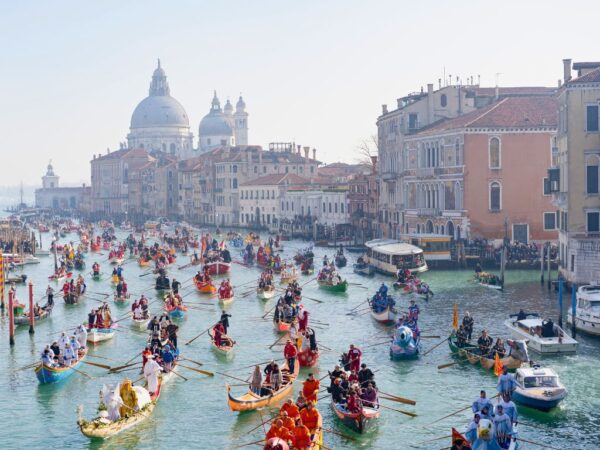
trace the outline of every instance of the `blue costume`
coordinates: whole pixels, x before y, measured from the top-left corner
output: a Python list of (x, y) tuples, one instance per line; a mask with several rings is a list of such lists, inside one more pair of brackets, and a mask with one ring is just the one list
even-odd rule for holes
[(509, 373), (508, 373), (499, 376), (497, 385), (497, 389), (498, 393), (511, 392), (516, 389), (516, 381), (513, 375)]

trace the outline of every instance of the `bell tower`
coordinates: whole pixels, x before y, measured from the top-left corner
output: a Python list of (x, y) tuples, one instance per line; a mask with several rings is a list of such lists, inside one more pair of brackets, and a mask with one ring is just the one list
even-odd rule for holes
[(236, 145), (248, 145), (248, 114), (245, 110), (246, 105), (241, 95), (240, 96), (238, 101), (236, 104), (236, 111), (234, 115), (234, 129), (235, 141)]
[(55, 175), (51, 161), (49, 161), (46, 174), (42, 178), (42, 185), (43, 189), (50, 189), (59, 187), (59, 176)]

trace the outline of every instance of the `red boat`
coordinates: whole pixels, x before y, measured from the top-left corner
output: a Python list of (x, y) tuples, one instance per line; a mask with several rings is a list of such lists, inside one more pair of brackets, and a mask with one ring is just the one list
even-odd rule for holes
[(216, 261), (214, 262), (208, 263), (203, 266), (208, 269), (208, 273), (211, 275), (220, 275), (225, 274), (230, 272), (231, 268), (231, 263), (227, 263), (220, 261)]
[(320, 355), (319, 351), (313, 351), (309, 349), (298, 353), (298, 360), (301, 367), (312, 367), (316, 365), (319, 359)]

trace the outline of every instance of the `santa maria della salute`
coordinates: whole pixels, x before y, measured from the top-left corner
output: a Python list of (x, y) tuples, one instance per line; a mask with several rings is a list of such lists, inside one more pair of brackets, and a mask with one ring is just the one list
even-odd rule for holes
[(183, 106), (171, 94), (165, 71), (158, 60), (157, 66), (153, 73), (148, 96), (137, 105), (131, 117), (130, 131), (127, 137), (129, 148), (143, 148), (150, 151), (157, 150), (176, 156), (180, 159), (189, 159), (215, 148), (225, 146), (248, 145), (248, 114), (245, 109), (245, 102), (240, 96), (234, 108), (228, 99), (223, 109), (215, 91), (208, 114), (203, 117), (199, 124), (197, 147), (194, 146), (194, 136), (190, 128), (189, 118)]

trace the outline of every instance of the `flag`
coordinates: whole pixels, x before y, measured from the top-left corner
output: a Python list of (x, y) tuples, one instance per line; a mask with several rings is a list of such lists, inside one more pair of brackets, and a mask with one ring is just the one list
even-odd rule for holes
[(469, 450), (472, 448), (471, 447), (468, 443), (467, 439), (458, 431), (454, 428), (452, 428), (452, 445), (454, 445), (457, 441), (461, 441), (464, 442), (463, 450)]
[(459, 326), (458, 307), (458, 306), (455, 302), (454, 306), (454, 310), (452, 326), (454, 330), (457, 330)]
[(503, 372), (503, 365), (497, 352), (495, 354), (494, 369), (494, 373), (496, 376), (500, 376)]
[(225, 244), (224, 240), (222, 240), (219, 246), (220, 250), (224, 250), (225, 248)]

